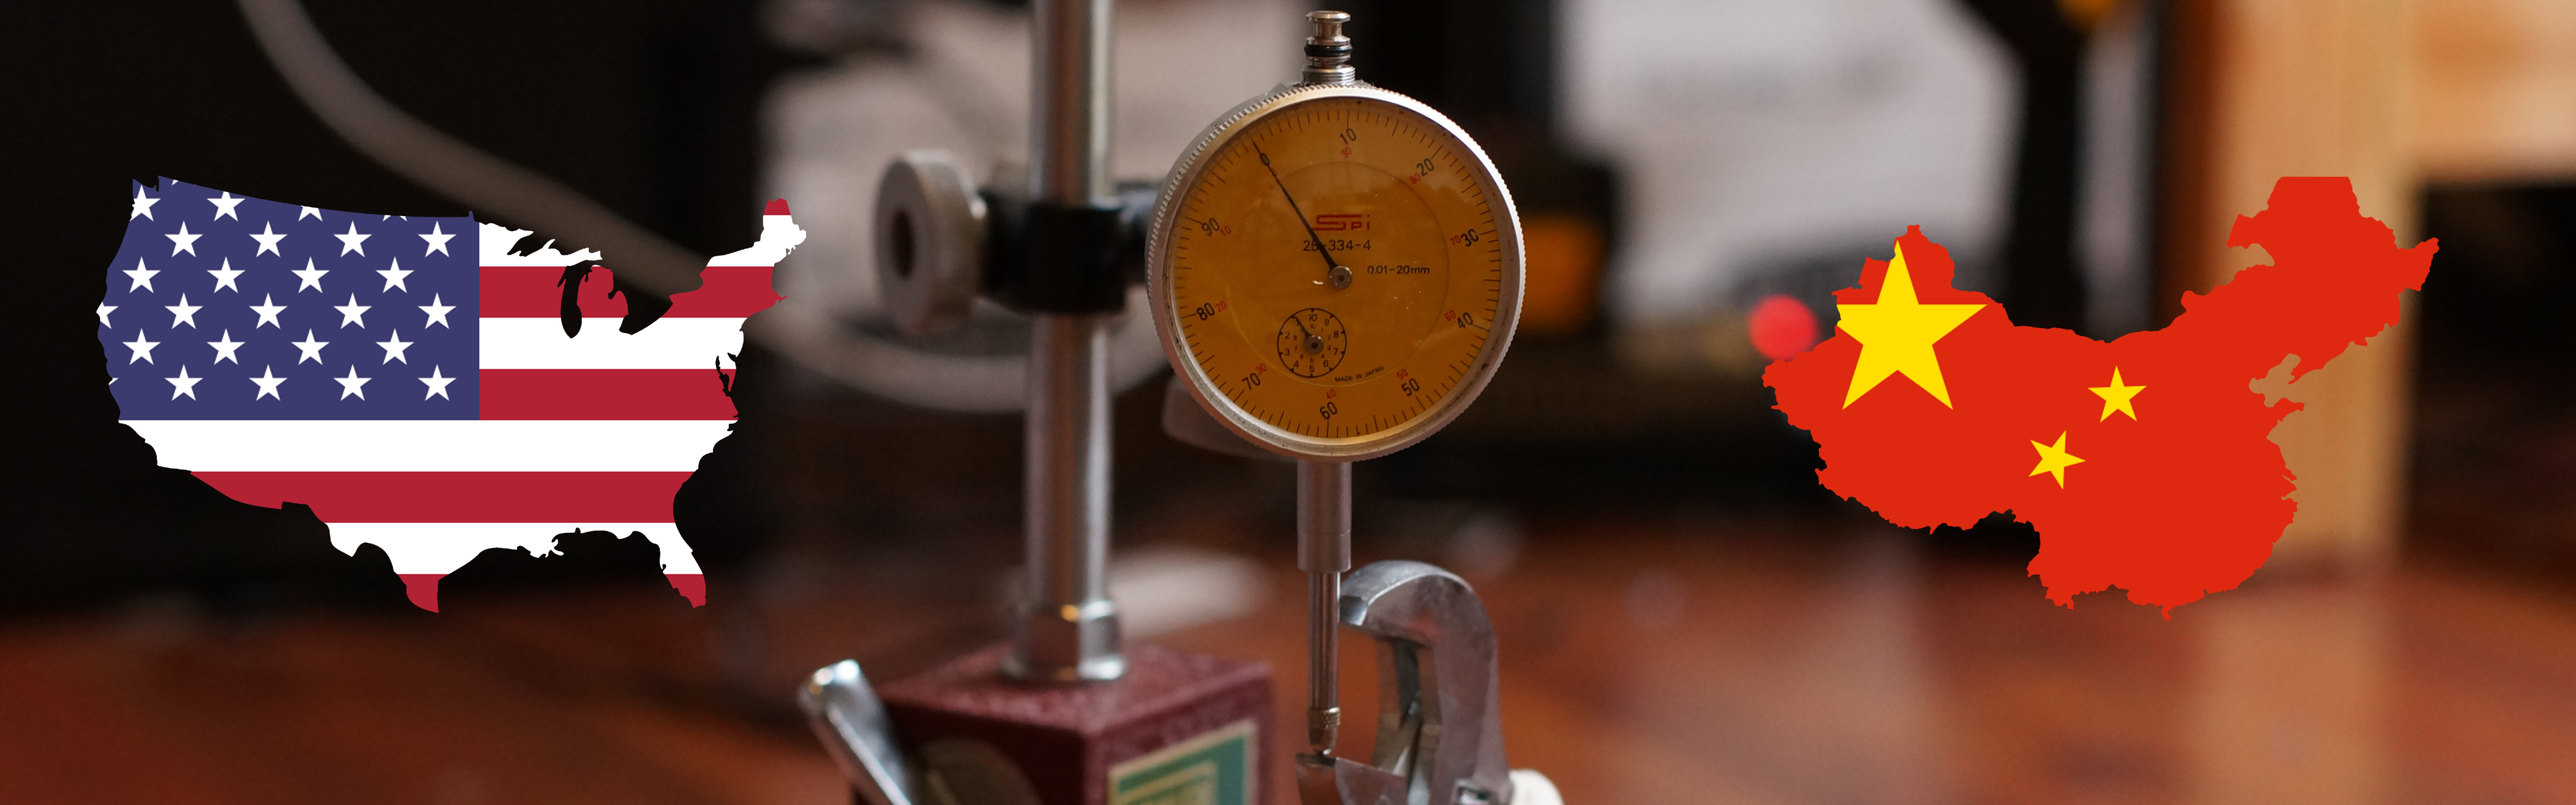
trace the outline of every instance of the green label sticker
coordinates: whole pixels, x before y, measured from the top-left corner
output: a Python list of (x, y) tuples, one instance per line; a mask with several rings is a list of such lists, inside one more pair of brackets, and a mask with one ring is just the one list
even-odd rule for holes
[(1256, 749), (1255, 720), (1245, 719), (1112, 766), (1109, 775), (1109, 805), (1251, 805), (1254, 801), (1251, 770)]

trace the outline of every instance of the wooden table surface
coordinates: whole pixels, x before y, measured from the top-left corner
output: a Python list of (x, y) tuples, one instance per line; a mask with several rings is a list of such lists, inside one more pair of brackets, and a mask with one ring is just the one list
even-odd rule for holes
[[(2457, 571), (2410, 567), (2376, 578), (2270, 579), (2161, 615), (2108, 594), (2083, 595), (2072, 610), (2049, 606), (2036, 582), (2001, 564), (1927, 556), (1919, 538), (1848, 523), (1709, 519), (1660, 522), (1536, 521), (1472, 564), (1501, 636), (1507, 740), (1514, 765), (1543, 769), (1574, 803), (2576, 802), (2576, 597)], [(995, 639), (980, 583), (932, 585), (889, 567), (836, 568), (821, 563), (768, 572), (732, 607), (676, 611), (599, 593), (529, 601), (515, 607), (395, 621), (316, 615), (247, 620), (204, 617), (178, 602), (144, 603), (111, 615), (0, 625), (0, 802), (839, 803), (847, 794), (787, 703), (801, 672), (852, 655), (880, 674), (901, 674)], [(1282, 557), (1255, 557), (1281, 568), (1254, 614), (1151, 637), (1165, 647), (1266, 660), (1278, 671), (1281, 724), (1301, 724), (1301, 585)], [(1345, 701), (1372, 702), (1370, 656), (1350, 651)]]

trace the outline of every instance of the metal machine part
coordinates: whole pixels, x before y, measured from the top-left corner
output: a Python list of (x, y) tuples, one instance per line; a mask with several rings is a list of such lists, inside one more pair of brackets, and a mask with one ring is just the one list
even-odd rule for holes
[[(879, 185), (872, 230), (875, 270), (885, 317), (897, 332), (913, 341), (966, 328), (979, 295), (1025, 313), (1095, 313), (1124, 311), (1131, 286), (1143, 283), (1146, 230), (1157, 196), (1156, 184), (1120, 181), (1101, 207), (1064, 208), (1031, 200), (1025, 167), (1009, 162), (995, 168), (990, 184), (978, 189), (948, 151), (930, 149), (905, 152), (886, 168)], [(1116, 355), (1133, 353), (1113, 345)]]
[[(1340, 718), (1336, 669), (1340, 574), (1349, 568), (1349, 462), (1400, 450), (1439, 430), (1475, 399), (1507, 350), (1519, 311), (1522, 260), (1517, 214), (1491, 161), (1455, 123), (1418, 101), (1357, 82), (1342, 11), (1311, 12), (1304, 83), (1246, 103), (1209, 128), (1177, 164), (1157, 208), (1147, 265), (1156, 321), (1176, 369), (1210, 417), (1246, 441), (1300, 461), (1299, 562), (1310, 578), (1309, 757), (1329, 757)], [(1248, 214), (1297, 217), (1306, 237), (1290, 239), (1325, 265), (1310, 287), (1271, 280), (1279, 271), (1269, 253), (1229, 252), (1233, 230), (1216, 219)], [(1264, 353), (1228, 353), (1227, 341), (1252, 323), (1222, 318), (1229, 307), (1248, 312), (1262, 306), (1296, 310), (1279, 336), (1276, 373)], [(1356, 327), (1378, 327), (1386, 342), (1430, 344), (1432, 332), (1470, 332), (1421, 365), (1407, 363), (1426, 352), (1389, 352), (1337, 374)], [(1334, 210), (1301, 208), (1290, 177), (1363, 175), (1372, 170), (1407, 177), (1382, 189), (1358, 184), (1320, 184)], [(1403, 120), (1404, 129), (1387, 131), (1405, 155), (1399, 164), (1380, 166), (1355, 127), (1363, 120)], [(1473, 292), (1427, 297), (1419, 304), (1380, 307), (1371, 301), (1421, 290), (1426, 282), (1457, 283)], [(1319, 223), (1367, 227), (1371, 237), (1324, 239), (1316, 230)], [(1320, 423), (1287, 419), (1290, 402), (1320, 408)], [(1445, 195), (1456, 200), (1444, 222), (1425, 199)], [(1254, 165), (1235, 182), (1226, 182), (1221, 165)], [(1299, 137), (1339, 137), (1299, 154)], [(1302, 388), (1314, 398), (1256, 397)], [(1354, 265), (1365, 265), (1367, 290), (1355, 284)], [(1430, 387), (1406, 372), (1446, 377)]]
[(1098, 206), (1107, 203), (1112, 187), (1107, 171), (1110, 136), (1112, 0), (1039, 0), (1033, 4), (1031, 188), (1037, 200), (1070, 206)]
[(1352, 18), (1348, 13), (1337, 11), (1315, 11), (1307, 16), (1315, 26), (1315, 33), (1306, 40), (1305, 51), (1310, 63), (1301, 71), (1301, 85), (1339, 85), (1356, 83), (1355, 68), (1347, 65), (1353, 48), (1350, 40), (1340, 29)]
[[(1492, 161), (1456, 123), (1412, 98), (1357, 82), (1342, 11), (1311, 12), (1304, 83), (1249, 101), (1209, 128), (1179, 161), (1158, 203), (1147, 263), (1155, 320), (1178, 375), (1211, 420), (1247, 442), (1298, 460), (1298, 565), (1309, 576), (1308, 750), (1295, 758), (1299, 791), (1308, 805), (1485, 805), (1552, 800), (1542, 776), (1518, 785), (1501, 752), (1493, 628), (1474, 592), (1458, 577), (1420, 562), (1379, 562), (1350, 575), (1351, 463), (1406, 448), (1442, 428), (1475, 399), (1500, 363), (1519, 320), (1523, 259), (1517, 211)], [(1333, 754), (1342, 713), (1338, 692), (1339, 630), (1346, 625), (1370, 634), (1379, 645), (1381, 694), (1375, 755), (1365, 764)], [(1167, 427), (1205, 444), (1204, 426), (1167, 411)]]
[(1380, 698), (1375, 748), (1369, 763), (1322, 755), (1298, 756), (1296, 774), (1302, 799), (1309, 804), (1388, 805), (1456, 804), (1497, 805), (1514, 801), (1514, 782), (1504, 755), (1500, 723), (1495, 635), (1490, 621), (1472, 587), (1451, 573), (1417, 561), (1382, 561), (1352, 572), (1338, 599), (1339, 622), (1369, 634), (1378, 644)]
[[(1110, 388), (1105, 315), (1094, 313), (1037, 313), (1032, 316), (1026, 449), (1027, 587), (1012, 614), (1012, 648), (1004, 672), (1020, 680), (1107, 681), (1125, 674), (1119, 647), (1115, 606), (1104, 592), (1110, 501)], [(1115, 208), (1107, 171), (1110, 102), (1111, 0), (1038, 0), (1034, 5), (1031, 194), (1035, 203), (1060, 208)]]
[(886, 168), (876, 198), (874, 228), (875, 261), (886, 314), (897, 331), (909, 337), (952, 331), (965, 324), (983, 282), (988, 231), (986, 202), (947, 151), (918, 149), (904, 154)]
[(856, 661), (844, 660), (816, 670), (798, 693), (798, 702), (814, 732), (866, 805), (915, 805), (920, 802), (901, 754), (894, 742), (886, 711)]
[(1309, 578), (1309, 688), (1308, 733), (1310, 752), (1319, 757), (1331, 755), (1341, 718), (1338, 695), (1338, 645), (1342, 574), (1350, 568), (1350, 513), (1351, 463), (1343, 461), (1307, 460), (1299, 462), (1297, 511), (1298, 565)]
[(1107, 316), (1092, 314), (1043, 314), (1033, 317), (1031, 404), (1026, 423), (1026, 586), (1011, 612), (1012, 649), (1002, 668), (1013, 678), (1064, 682), (1114, 680), (1125, 673), (1115, 605), (1107, 596), (1105, 575), (1110, 498), (1110, 457)]
[[(1327, 458), (1352, 462), (1384, 455), (1415, 444), (1446, 426), (1480, 394), (1509, 349), (1521, 307), (1523, 251), (1520, 223), (1508, 189), (1490, 160), (1463, 129), (1436, 110), (1409, 97), (1355, 82), (1344, 84), (1302, 85), (1283, 89), (1244, 104), (1204, 132), (1175, 167), (1158, 202), (1146, 257), (1152, 313), (1174, 371), (1191, 382), (1202, 405), (1220, 422), (1245, 439), (1292, 459)], [(1473, 325), (1490, 334), (1457, 371), (1456, 384), (1432, 403), (1415, 408), (1395, 425), (1360, 435), (1324, 436), (1271, 423), (1229, 398), (1218, 377), (1211, 376), (1186, 336), (1185, 312), (1175, 306), (1176, 255), (1190, 236), (1181, 217), (1189, 195), (1210, 182), (1211, 164), (1247, 131), (1267, 125), (1314, 104), (1347, 100), (1365, 102), (1370, 116), (1402, 117), (1454, 152), (1462, 170), (1478, 177), (1477, 204), (1490, 205), (1491, 230), (1478, 230), (1478, 248), (1491, 247), (1492, 258), (1482, 262), (1502, 269), (1489, 291), (1490, 317)], [(1333, 283), (1334, 290), (1358, 289), (1370, 281), (1363, 279), (1360, 285)], [(1318, 272), (1322, 281), (1332, 284), (1341, 272)], [(1262, 175), (1262, 188), (1274, 178)]]
[(909, 764), (894, 740), (886, 709), (855, 661), (845, 660), (817, 669), (798, 693), (798, 702), (815, 734), (851, 784), (861, 805), (1036, 805), (1040, 800), (1028, 780), (1004, 753), (983, 742), (958, 738), (939, 739), (919, 748), (917, 765)]

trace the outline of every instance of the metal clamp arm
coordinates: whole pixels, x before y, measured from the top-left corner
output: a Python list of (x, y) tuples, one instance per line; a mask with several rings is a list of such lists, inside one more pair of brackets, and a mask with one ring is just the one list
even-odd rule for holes
[(798, 703), (807, 715), (813, 731), (867, 805), (914, 805), (917, 800), (904, 762), (894, 742), (886, 712), (855, 661), (844, 660), (817, 670), (798, 693)]
[(1375, 752), (1369, 764), (1336, 757), (1300, 756), (1296, 769), (1301, 798), (1309, 805), (1498, 805), (1513, 801), (1513, 785), (1501, 742), (1495, 635), (1490, 621), (1472, 587), (1456, 576), (1429, 564), (1407, 561), (1381, 561), (1354, 571), (1344, 582), (1339, 602), (1341, 623), (1372, 635), (1379, 649), (1380, 704)]

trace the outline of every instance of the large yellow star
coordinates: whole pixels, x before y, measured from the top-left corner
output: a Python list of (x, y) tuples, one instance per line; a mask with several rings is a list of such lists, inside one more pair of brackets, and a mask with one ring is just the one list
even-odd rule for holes
[(2085, 459), (2073, 456), (2066, 449), (2066, 434), (2063, 430), (2053, 446), (2034, 441), (2030, 442), (2039, 454), (2039, 462), (2028, 475), (2035, 476), (2045, 472), (2051, 474), (2062, 489), (2065, 484), (2065, 469), (2075, 464), (2084, 463)]
[(2124, 385), (2119, 370), (2116, 366), (2109, 387), (2091, 387), (2088, 389), (2105, 400), (2100, 419), (2104, 422), (2114, 411), (2128, 415), (2134, 421), (2138, 419), (2132, 403), (2133, 398), (2146, 387)]
[(1840, 316), (1838, 327), (1863, 344), (1844, 403), (1845, 408), (1893, 374), (1902, 373), (1946, 406), (1952, 406), (1933, 345), (1984, 307), (1980, 304), (1925, 304), (1919, 303), (1899, 244), (1883, 280), (1876, 305), (1837, 305)]

